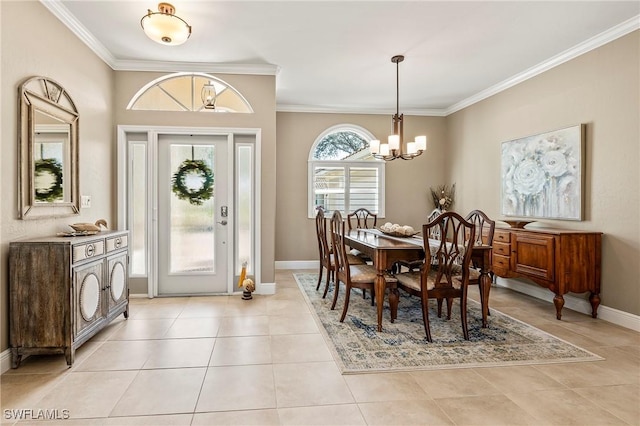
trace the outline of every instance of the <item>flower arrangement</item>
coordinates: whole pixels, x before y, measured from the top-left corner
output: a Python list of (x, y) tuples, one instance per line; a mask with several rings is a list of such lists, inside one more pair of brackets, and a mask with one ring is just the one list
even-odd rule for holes
[(431, 187), (430, 190), (432, 198), (435, 208), (442, 210), (446, 210), (452, 207), (455, 197), (455, 183), (449, 187), (446, 185), (441, 185), (435, 188)]

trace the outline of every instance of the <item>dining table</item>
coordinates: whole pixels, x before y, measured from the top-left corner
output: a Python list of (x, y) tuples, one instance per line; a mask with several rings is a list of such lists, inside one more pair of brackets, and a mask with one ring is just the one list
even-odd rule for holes
[[(377, 229), (354, 229), (345, 234), (345, 243), (352, 248), (358, 250), (371, 258), (376, 269), (376, 279), (374, 285), (377, 315), (377, 330), (382, 332), (382, 321), (385, 291), (388, 286), (384, 276), (392, 269), (395, 263), (402, 260), (410, 262), (425, 259), (424, 242), (422, 236), (415, 236), (401, 237), (388, 235)], [(482, 310), (482, 327), (487, 328), (489, 292), (491, 284), (490, 272), (491, 260), (491, 246), (483, 244), (474, 244), (472, 251), (472, 260), (474, 267), (478, 268), (480, 275), (479, 281)], [(398, 291), (396, 286), (389, 286), (389, 300), (391, 323), (397, 317), (398, 298)], [(429, 240), (429, 246), (435, 248), (440, 244), (439, 240)]]

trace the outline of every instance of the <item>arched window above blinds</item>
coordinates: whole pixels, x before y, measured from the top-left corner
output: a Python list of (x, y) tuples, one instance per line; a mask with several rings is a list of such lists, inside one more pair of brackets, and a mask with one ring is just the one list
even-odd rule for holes
[[(132, 98), (127, 107), (130, 110), (181, 111), (242, 113), (253, 113), (252, 107), (240, 92), (224, 81), (216, 77), (203, 73), (175, 73), (155, 79), (140, 89)], [(215, 109), (208, 109), (204, 107), (201, 94), (204, 84), (209, 84), (214, 86), (216, 94)]]
[(348, 124), (344, 124), (331, 127), (318, 136), (309, 153), (308, 204), (308, 217), (315, 217), (316, 209), (321, 207), (326, 211), (340, 210), (345, 215), (359, 208), (366, 208), (380, 217), (384, 217), (384, 181), (385, 162), (377, 160), (371, 156), (369, 149), (369, 143), (374, 137), (370, 132), (359, 126)]

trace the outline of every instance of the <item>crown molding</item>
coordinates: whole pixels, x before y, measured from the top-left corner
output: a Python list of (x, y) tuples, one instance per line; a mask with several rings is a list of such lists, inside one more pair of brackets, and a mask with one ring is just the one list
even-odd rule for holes
[(281, 69), (277, 65), (269, 64), (241, 64), (219, 63), (193, 62), (146, 61), (140, 60), (116, 60), (112, 66), (115, 71), (143, 71), (166, 72), (202, 72), (222, 74), (277, 75)]
[(565, 51), (518, 74), (506, 80), (480, 92), (451, 106), (445, 110), (445, 115), (449, 115), (461, 110), (494, 95), (545, 72), (566, 62), (615, 40), (632, 32), (640, 28), (640, 14), (630, 19)]
[[(276, 104), (276, 112), (318, 113), (349, 114), (363, 114), (386, 115), (392, 115), (396, 113), (396, 110), (386, 109), (369, 109), (361, 107), (349, 107), (349, 108), (334, 106), (300, 105)], [(402, 114), (409, 116), (446, 116), (445, 110), (441, 109), (416, 109), (414, 110), (403, 110)]]
[(94, 37), (92, 33), (77, 20), (59, 0), (40, 0), (41, 4), (46, 8), (65, 25), (102, 60), (113, 69), (113, 66), (116, 61), (116, 59), (107, 48)]

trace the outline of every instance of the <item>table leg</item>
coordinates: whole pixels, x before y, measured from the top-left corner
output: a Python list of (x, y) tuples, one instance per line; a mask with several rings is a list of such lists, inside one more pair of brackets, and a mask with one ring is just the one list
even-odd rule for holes
[(377, 328), (378, 332), (382, 332), (382, 323), (383, 309), (384, 299), (385, 293), (386, 283), (383, 272), (378, 271), (375, 282), (375, 294), (377, 313)]

